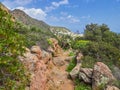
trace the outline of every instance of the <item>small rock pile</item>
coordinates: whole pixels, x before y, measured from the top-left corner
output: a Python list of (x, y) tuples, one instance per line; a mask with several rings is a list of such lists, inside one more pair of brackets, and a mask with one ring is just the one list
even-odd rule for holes
[(112, 82), (116, 80), (117, 79), (113, 76), (111, 71), (108, 67), (108, 66), (101, 62), (96, 62), (93, 69), (91, 68), (83, 68), (81, 67), (82, 63), (81, 64), (80, 60), (82, 56), (82, 55), (80, 52), (76, 58), (77, 62), (77, 64), (70, 73), (71, 78), (74, 80), (77, 78), (79, 78), (79, 80), (81, 80), (85, 82), (87, 84), (93, 85), (92, 86), (92, 90), (104, 90), (102, 89), (107, 90), (120, 90), (120, 89), (116, 88), (118, 87), (112, 86)]

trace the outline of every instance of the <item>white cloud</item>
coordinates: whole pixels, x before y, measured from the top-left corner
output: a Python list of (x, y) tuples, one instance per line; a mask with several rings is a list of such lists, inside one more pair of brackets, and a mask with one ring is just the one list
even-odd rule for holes
[(26, 8), (22, 7), (18, 7), (16, 8), (22, 10), (32, 17), (37, 19), (40, 20), (45, 20), (45, 19), (47, 15), (42, 9), (38, 8), (39, 9), (33, 8)]
[(15, 3), (19, 5), (26, 5), (32, 2), (34, 0), (14, 0)]
[(32, 2), (34, 0), (11, 0), (13, 1), (9, 0), (4, 0), (2, 3), (10, 9), (14, 8), (18, 6), (23, 6), (28, 4)]
[(45, 11), (48, 12), (52, 11), (53, 10), (57, 8), (53, 6), (48, 6), (50, 7), (45, 7)]
[(70, 3), (69, 2), (68, 0), (63, 0), (58, 2), (53, 2), (52, 1), (51, 6), (45, 7), (46, 12), (52, 11), (53, 10), (61, 6), (61, 5), (65, 5)]
[(50, 20), (49, 21), (55, 22), (59, 22), (72, 23), (79, 23), (80, 21), (78, 18), (68, 14), (69, 13), (63, 12), (61, 12), (61, 16), (60, 17), (52, 16), (54, 15), (50, 16), (48, 16), (46, 17)]
[(69, 15), (66, 17), (69, 22), (72, 23), (76, 23), (80, 22), (79, 19), (78, 19), (75, 17), (71, 15)]
[(60, 19), (66, 22), (67, 21), (69, 23), (79, 23), (80, 21), (78, 18), (72, 15), (67, 13), (68, 12), (62, 12), (60, 13), (61, 15)]
[(17, 6), (23, 6), (28, 4), (32, 2), (33, 1), (35, 0), (11, 0), (13, 1), (9, 0), (4, 0), (2, 3), (10, 8), (13, 8)]
[(64, 5), (69, 3), (68, 0), (62, 0), (64, 1), (56, 2), (52, 2), (52, 5), (56, 7), (59, 7), (60, 5)]
[(49, 16), (48, 18), (50, 21), (59, 22), (61, 20), (57, 17), (53, 16)]

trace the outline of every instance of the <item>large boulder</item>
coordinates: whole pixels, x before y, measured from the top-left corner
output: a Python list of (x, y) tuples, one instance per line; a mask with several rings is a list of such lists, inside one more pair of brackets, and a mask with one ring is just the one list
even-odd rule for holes
[(113, 69), (113, 74), (117, 80), (120, 80), (120, 69), (116, 66), (114, 66)]
[(53, 64), (57, 66), (61, 66), (65, 65), (64, 58), (60, 57), (54, 57), (53, 60)]
[(103, 88), (108, 84), (109, 84), (115, 80), (114, 76), (113, 76), (111, 71), (108, 67), (108, 66), (101, 62), (97, 62), (94, 66), (92, 80), (92, 89), (95, 90), (101, 90), (99, 88), (103, 87)]
[(42, 52), (39, 46), (32, 46), (31, 49), (31, 53), (35, 53), (38, 58), (40, 59), (42, 56)]
[(35, 67), (35, 63), (40, 60), (38, 58), (36, 55), (37, 54), (32, 54), (30, 50), (28, 49), (26, 49), (26, 51), (23, 56), (19, 56), (19, 60), (23, 63), (26, 68), (27, 68), (31, 75), (34, 74)]
[(74, 57), (75, 56), (69, 56), (65, 58), (65, 61), (68, 62), (68, 65)]
[(23, 56), (20, 56), (19, 58), (23, 63), (30, 73), (31, 77), (30, 75), (31, 84), (30, 82), (30, 87), (26, 87), (26, 90), (30, 88), (30, 90), (45, 90), (47, 78), (46, 74), (47, 72), (47, 65), (44, 63), (46, 63), (51, 59), (51, 55), (50, 54), (46, 52), (41, 50), (39, 46), (32, 46), (31, 50), (27, 48), (26, 47), (26, 51)]
[(42, 59), (46, 65), (50, 60), (52, 60), (52, 54), (51, 53), (44, 50), (42, 50)]
[(81, 68), (79, 74), (79, 79), (84, 81), (86, 83), (91, 84), (92, 82), (92, 77), (93, 69), (89, 68)]
[(61, 47), (59, 46), (58, 41), (54, 38), (50, 38), (49, 41), (52, 45), (49, 47), (48, 46), (48, 50), (52, 52), (54, 56), (60, 56), (58, 55), (63, 53), (61, 52), (63, 52)]
[(120, 90), (120, 89), (114, 86), (110, 86), (108, 85), (106, 89), (107, 90)]
[(77, 63), (81, 63), (81, 60), (83, 56), (82, 53), (78, 53), (76, 57)]
[(74, 67), (70, 73), (71, 78), (74, 80), (78, 77), (80, 71), (81, 65), (81, 63), (78, 64)]

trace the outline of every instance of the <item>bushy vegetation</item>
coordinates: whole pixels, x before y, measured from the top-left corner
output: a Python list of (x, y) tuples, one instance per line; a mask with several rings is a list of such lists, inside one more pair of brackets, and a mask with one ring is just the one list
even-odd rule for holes
[[(84, 39), (87, 40), (91, 41), (87, 46), (85, 49), (81, 49), (83, 54), (84, 54), (84, 55), (86, 59), (86, 55), (87, 56), (91, 57), (92, 60), (92, 57), (94, 62), (99, 61), (103, 62), (109, 66), (111, 69), (113, 65), (120, 67), (120, 60), (119, 62), (120, 54), (120, 47), (119, 49), (120, 43), (120, 35), (115, 33), (111, 31), (110, 30), (107, 26), (108, 25), (103, 24), (101, 25), (93, 24), (89, 24), (91, 25), (86, 25), (85, 34)], [(89, 60), (86, 61), (88, 62), (84, 62), (84, 61), (83, 59), (83, 63), (89, 63)]]
[[(87, 24), (84, 32), (84, 36), (82, 37), (78, 37), (75, 39), (70, 41), (72, 42), (71, 45), (72, 48), (83, 53), (84, 57), (82, 59), (82, 67), (84, 67), (93, 68), (94, 64), (99, 61), (105, 63), (114, 73), (114, 71), (113, 67), (116, 66), (120, 68), (120, 34), (115, 33), (111, 31), (110, 30), (107, 25), (103, 24), (102, 25), (94, 24), (88, 24), (88, 26)], [(86, 87), (89, 87), (85, 84), (81, 82), (77, 83), (77, 84), (75, 88), (75, 90), (91, 90), (91, 89)], [(68, 71), (71, 71), (75, 63), (70, 62), (69, 67)], [(119, 80), (117, 80), (115, 85), (119, 87)]]
[(22, 54), (24, 51), (25, 42), (25, 38), (21, 35), (16, 32), (17, 26), (17, 25), (13, 20), (11, 15), (6, 11), (1, 8), (1, 4), (0, 7), (0, 90), (24, 90), (25, 88), (28, 84), (28, 78), (29, 80), (27, 72), (24, 67), (22, 63), (17, 59), (18, 55), (22, 55)]
[[(93, 67), (94, 63), (98, 61), (105, 62), (103, 63), (107, 64), (111, 69), (113, 65), (120, 67), (120, 35), (111, 31), (110, 30), (107, 25), (103, 24), (102, 25), (94, 24), (89, 24), (91, 25), (86, 25), (85, 31), (84, 32), (84, 36), (79, 38), (78, 36), (76, 39), (70, 41), (73, 43), (71, 43), (71, 47), (76, 50), (80, 50), (83, 54), (84, 55), (83, 62), (82, 66), (85, 67)], [(89, 66), (88, 64), (89, 62)]]
[(70, 62), (67, 68), (68, 73), (69, 72), (76, 66), (76, 61), (74, 57)]
[(72, 48), (77, 49), (82, 49), (86, 47), (89, 42), (88, 40), (76, 40), (74, 44), (73, 43)]
[(75, 85), (75, 90), (92, 90), (91, 86), (90, 85), (86, 85), (83, 81), (82, 83), (79, 79), (76, 79), (75, 81), (76, 87)]
[(27, 46), (30, 47), (34, 45), (38, 45), (43, 49), (47, 49), (47, 47), (48, 47), (50, 43), (48, 41), (49, 38), (56, 38), (57, 40), (57, 38), (53, 33), (45, 31), (43, 29), (35, 27), (31, 27), (24, 25), (20, 23), (21, 26), (18, 30), (18, 32), (24, 36), (27, 40)]

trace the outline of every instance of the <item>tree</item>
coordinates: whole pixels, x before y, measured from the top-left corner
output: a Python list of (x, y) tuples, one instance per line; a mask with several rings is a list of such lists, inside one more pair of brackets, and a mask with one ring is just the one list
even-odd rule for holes
[(85, 38), (93, 41), (102, 41), (102, 37), (103, 39), (104, 37), (103, 38), (104, 32), (108, 32), (106, 31), (110, 32), (110, 31), (107, 25), (104, 24), (100, 25), (90, 23), (92, 24), (88, 25), (90, 24), (86, 25), (86, 26), (84, 34), (85, 34)]

